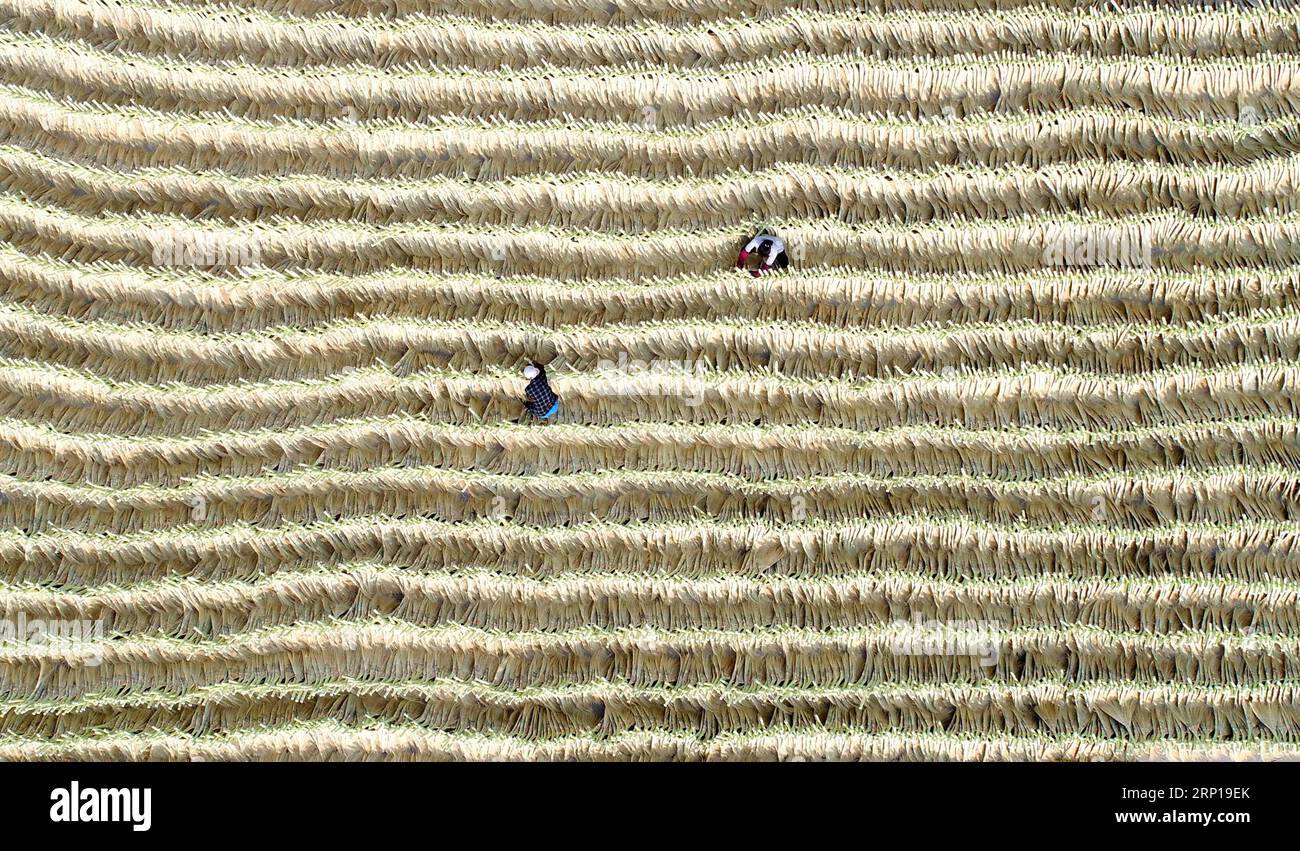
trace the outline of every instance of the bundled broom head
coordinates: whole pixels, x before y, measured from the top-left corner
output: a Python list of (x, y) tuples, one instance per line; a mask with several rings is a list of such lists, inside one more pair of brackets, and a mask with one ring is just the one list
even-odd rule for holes
[[(1277, 2), (1249, 10), (1146, 3), (1001, 0), (992, 15), (970, 0), (763, 2), (638, 0), (634, 10), (577, 1), (344, 4), (322, 20), (318, 0), (282, 0), (238, 20), (207, 3), (83, 5), (32, 0), (8, 6), (0, 31), (0, 488), (0, 759), (264, 760), (1265, 760), (1296, 758), (1300, 723), (1300, 163), (1294, 114), (1300, 95), (1300, 12)], [(758, 283), (733, 268), (741, 245), (779, 234), (799, 264)], [(544, 374), (564, 400), (563, 423), (519, 417), (521, 382)]]

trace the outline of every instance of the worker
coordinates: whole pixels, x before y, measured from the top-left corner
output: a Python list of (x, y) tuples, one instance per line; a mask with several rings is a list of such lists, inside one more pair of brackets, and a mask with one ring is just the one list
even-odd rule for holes
[(548, 383), (544, 368), (533, 363), (524, 366), (523, 375), (529, 382), (525, 389), (525, 403), (528, 410), (534, 417), (545, 420), (556, 416), (559, 408), (559, 399)]
[(740, 252), (736, 265), (737, 269), (746, 269), (748, 259), (750, 254), (754, 252), (767, 252), (758, 270), (749, 270), (752, 276), (757, 277), (773, 268), (783, 269), (787, 267), (789, 260), (785, 250), (785, 243), (781, 238), (764, 229), (759, 232)]

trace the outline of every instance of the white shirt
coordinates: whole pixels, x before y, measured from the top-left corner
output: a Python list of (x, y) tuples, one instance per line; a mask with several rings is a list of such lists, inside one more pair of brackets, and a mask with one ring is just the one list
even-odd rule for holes
[(781, 238), (773, 235), (760, 235), (751, 240), (744, 248), (746, 254), (756, 250), (764, 239), (772, 241), (772, 246), (764, 262), (765, 267), (773, 265), (776, 259), (785, 250), (785, 243)]

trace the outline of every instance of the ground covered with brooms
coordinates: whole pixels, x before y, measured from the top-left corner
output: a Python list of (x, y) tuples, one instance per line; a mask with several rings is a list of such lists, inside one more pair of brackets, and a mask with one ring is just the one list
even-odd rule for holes
[(0, 0), (0, 759), (1265, 760), (1300, 757), (1300, 11), (1282, 2), (703, 0)]

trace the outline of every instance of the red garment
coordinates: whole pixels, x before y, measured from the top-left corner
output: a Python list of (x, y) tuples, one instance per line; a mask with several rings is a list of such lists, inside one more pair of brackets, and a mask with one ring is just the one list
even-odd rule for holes
[(767, 255), (759, 269), (751, 270), (750, 274), (756, 278), (773, 267), (778, 257), (784, 252), (785, 246), (784, 241), (774, 235), (764, 234), (753, 238), (741, 251), (738, 257), (736, 268), (744, 269), (749, 255), (752, 251), (767, 249)]

